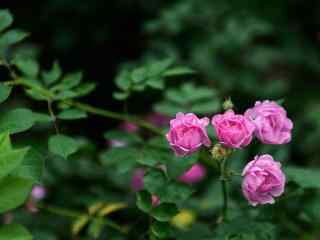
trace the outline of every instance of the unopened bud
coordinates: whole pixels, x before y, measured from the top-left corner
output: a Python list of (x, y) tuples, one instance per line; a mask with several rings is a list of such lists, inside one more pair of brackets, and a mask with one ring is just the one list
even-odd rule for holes
[(230, 156), (232, 152), (232, 150), (224, 147), (220, 144), (218, 143), (213, 146), (213, 147), (210, 151), (213, 158), (214, 159), (219, 161)]
[(234, 105), (231, 99), (232, 98), (229, 98), (225, 100), (223, 104), (223, 109), (226, 111), (232, 109), (233, 109)]

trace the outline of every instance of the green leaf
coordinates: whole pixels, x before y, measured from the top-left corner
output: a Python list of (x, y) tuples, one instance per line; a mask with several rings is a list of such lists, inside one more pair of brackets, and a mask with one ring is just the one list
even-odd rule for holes
[(0, 181), (0, 190), (1, 194), (0, 203), (0, 213), (2, 213), (15, 208), (23, 204), (29, 195), (31, 191), (33, 183), (33, 181), (24, 178), (12, 176), (8, 176)]
[(147, 71), (144, 67), (140, 67), (135, 69), (134, 69), (131, 74), (131, 79), (132, 79), (134, 83), (140, 83), (146, 80), (147, 75)]
[(138, 208), (144, 212), (149, 213), (152, 208), (152, 198), (150, 194), (146, 191), (140, 191), (136, 194), (137, 198), (137, 203), (136, 203)]
[(103, 228), (106, 224), (103, 218), (95, 218), (90, 224), (88, 228), (88, 233), (93, 239), (97, 239), (101, 233), (103, 229)]
[(10, 151), (11, 150), (12, 150), (11, 142), (9, 134), (9, 132), (5, 132), (0, 134), (0, 154), (6, 153)]
[(162, 151), (156, 148), (146, 147), (141, 152), (141, 154), (137, 160), (137, 162), (143, 165), (149, 166), (151, 167), (155, 166), (159, 164), (159, 162), (163, 162), (167, 159), (168, 155)]
[(129, 96), (129, 92), (114, 92), (113, 94), (113, 98), (120, 101), (127, 99)]
[(14, 150), (10, 150), (5, 152), (1, 152), (0, 157), (0, 179), (7, 176), (10, 173), (19, 166), (28, 150), (28, 148), (22, 148), (24, 149)]
[(25, 89), (26, 94), (31, 98), (37, 101), (48, 101), (49, 98), (48, 97), (44, 95), (39, 93), (38, 91), (34, 91), (33, 89)]
[(65, 76), (62, 80), (61, 85), (61, 89), (67, 90), (65, 89), (71, 89), (79, 85), (82, 79), (82, 72), (73, 72), (75, 73), (70, 73)]
[(52, 66), (51, 70), (49, 71), (45, 71), (42, 73), (42, 77), (46, 85), (49, 85), (55, 83), (57, 81), (58, 81), (62, 74), (62, 71), (60, 66), (58, 62), (56, 61), (55, 61)]
[(296, 183), (303, 188), (320, 188), (320, 169), (309, 169), (292, 166), (291, 166), (284, 168), (284, 170), (286, 174), (289, 181), (292, 181)]
[(23, 159), (21, 163), (12, 173), (12, 175), (26, 179), (30, 180), (34, 183), (40, 184), (42, 179), (43, 167), (43, 163), (44, 163), (42, 155), (36, 151), (32, 149), (30, 149)]
[(173, 232), (171, 227), (170, 224), (166, 222), (162, 222), (154, 221), (151, 226), (151, 230), (154, 235), (159, 238), (162, 239), (171, 237), (172, 233)]
[(163, 76), (168, 77), (178, 76), (182, 75), (193, 74), (195, 73), (195, 71), (188, 67), (187, 67), (179, 66), (181, 67), (176, 67), (168, 69), (168, 70), (163, 73)]
[(157, 193), (162, 202), (175, 203), (183, 202), (184, 201), (188, 199), (192, 195), (193, 191), (193, 190), (190, 186), (183, 183), (178, 182), (174, 181), (172, 181), (165, 186), (163, 186), (163, 189), (159, 192)]
[(108, 140), (114, 140), (121, 141), (127, 144), (135, 144), (142, 143), (143, 141), (140, 136), (134, 133), (130, 133), (117, 130), (111, 130), (109, 131), (104, 133), (104, 138)]
[(36, 60), (29, 58), (20, 58), (13, 60), (13, 62), (22, 73), (28, 77), (30, 77), (32, 78), (37, 76), (39, 72), (39, 65)]
[(81, 145), (82, 144), (78, 141), (68, 136), (59, 134), (60, 135), (57, 135), (50, 137), (49, 142), (49, 151), (66, 159), (68, 156), (76, 152), (77, 152)]
[(113, 148), (109, 150), (104, 152), (100, 155), (100, 159), (101, 163), (105, 166), (111, 167), (112, 166), (116, 166), (115, 170), (119, 173), (123, 174), (136, 167), (136, 160), (140, 154), (139, 150), (131, 147), (126, 147), (124, 148)]
[[(9, 96), (11, 92), (12, 88), (12, 87), (4, 85), (3, 83), (0, 83), (0, 103), (4, 102)], [(1, 19), (1, 15), (0, 17)]]
[(167, 182), (165, 175), (163, 171), (159, 169), (152, 169), (146, 173), (144, 177), (144, 183), (145, 189), (146, 189), (152, 194), (156, 194), (161, 192), (165, 186), (166, 186)]
[[(193, 224), (191, 228), (186, 230), (186, 231), (179, 231), (176, 237), (177, 240), (227, 240), (223, 238), (210, 237), (210, 236), (214, 236), (211, 231), (212, 227), (212, 226), (209, 227), (208, 225), (196, 223), (197, 224)], [(244, 239), (242, 240), (246, 240), (248, 239)]]
[(38, 123), (49, 123), (54, 121), (54, 120), (50, 115), (43, 113), (41, 113), (33, 112), (33, 117), (35, 122)]
[(175, 204), (169, 203), (163, 203), (152, 209), (151, 215), (157, 220), (161, 222), (167, 222), (171, 220), (175, 215), (179, 213), (178, 209)]
[(63, 120), (70, 120), (77, 119), (86, 118), (87, 116), (86, 112), (82, 111), (83, 110), (73, 109), (67, 109), (63, 111), (58, 114), (57, 117)]
[(5, 9), (4, 10), (0, 10), (0, 32), (1, 32), (7, 28), (12, 24), (13, 20), (13, 18), (9, 10)]
[(173, 64), (174, 60), (173, 58), (166, 58), (166, 59), (155, 61), (150, 64), (150, 66), (148, 66), (148, 73), (149, 77), (158, 76), (162, 74)]
[(185, 83), (179, 88), (170, 89), (165, 92), (165, 99), (161, 102), (155, 105), (155, 109), (160, 112), (165, 113), (169, 115), (175, 115), (176, 112), (193, 112), (197, 114), (201, 114), (212, 113), (218, 111), (222, 103), (218, 99), (216, 90), (203, 87), (197, 87), (190, 83)]
[(84, 83), (79, 86), (73, 89), (73, 90), (76, 94), (76, 97), (80, 97), (85, 96), (91, 93), (91, 92), (95, 90), (96, 86), (96, 84), (94, 83)]
[(198, 159), (198, 153), (194, 153), (194, 154), (182, 157), (178, 157), (172, 154), (172, 155), (169, 162), (168, 160), (167, 166), (167, 170), (168, 174), (171, 179), (174, 179), (182, 175), (184, 172), (192, 167), (192, 165), (196, 163)]
[(116, 85), (122, 90), (126, 91), (130, 88), (131, 84), (131, 79), (130, 72), (126, 69), (124, 69), (120, 71), (120, 72), (117, 76), (115, 80)]
[(77, 97), (77, 95), (75, 91), (71, 90), (62, 90), (62, 91), (55, 95), (54, 99), (57, 100), (62, 100), (69, 99)]
[(147, 81), (147, 85), (155, 89), (164, 89), (165, 85), (164, 84), (164, 79), (160, 77), (155, 77), (151, 78), (151, 79)]
[[(0, 229), (0, 240), (31, 240), (33, 239), (31, 234), (21, 225), (15, 224), (9, 224), (7, 225), (3, 225)], [(0, 20), (1, 22), (1, 18)]]
[(244, 239), (263, 240), (276, 240), (275, 232), (275, 228), (272, 224), (265, 222), (260, 222), (252, 220), (246, 218), (245, 225), (243, 221), (244, 217), (240, 217), (235, 219), (230, 222), (219, 225), (219, 226), (214, 235), (218, 239), (231, 239), (240, 240)]
[(0, 47), (7, 47), (10, 45), (11, 45), (15, 44), (19, 42), (28, 36), (28, 33), (25, 32), (20, 30), (10, 30), (0, 35)]
[(0, 117), (0, 132), (9, 131), (11, 135), (12, 134), (22, 132), (27, 130), (31, 128), (34, 124), (34, 119), (32, 111), (28, 109), (20, 108), (22, 109), (15, 109), (5, 113), (1, 116)]

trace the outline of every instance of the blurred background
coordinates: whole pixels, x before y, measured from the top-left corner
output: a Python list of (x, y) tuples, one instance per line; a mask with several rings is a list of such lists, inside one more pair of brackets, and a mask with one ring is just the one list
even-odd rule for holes
[[(230, 0), (108, 0), (35, 0), (31, 1), (1, 0), (0, 7), (9, 9), (15, 17), (14, 25), (31, 33), (27, 43), (38, 56), (43, 67), (48, 68), (57, 58), (65, 71), (83, 70), (85, 81), (94, 81), (99, 85), (94, 93), (82, 100), (93, 105), (123, 113), (124, 105), (112, 97), (112, 92), (118, 89), (114, 82), (121, 68), (128, 64), (142, 63), (151, 58), (174, 57), (181, 64), (191, 67), (197, 74), (167, 82), (167, 88), (172, 89), (178, 88), (186, 82), (192, 82), (194, 87), (208, 87), (217, 93), (220, 104), (224, 98), (231, 97), (238, 111), (242, 112), (257, 100), (266, 99), (282, 101), (295, 125), (293, 139), (290, 145), (279, 148), (268, 147), (268, 151), (284, 161), (303, 166), (319, 166), (320, 110), (320, 20), (319, 16), (320, 2), (315, 0), (304, 1), (298, 0), (272, 0), (266, 1), (248, 0), (244, 1)], [(83, 174), (75, 171), (87, 166), (68, 166), (71, 170), (64, 166), (52, 166), (48, 165), (48, 170), (53, 172), (46, 180), (51, 186), (51, 202), (57, 203), (65, 201), (72, 206), (82, 206), (84, 201), (67, 201), (58, 197), (72, 190), (75, 197), (86, 186), (99, 195), (103, 184), (107, 184), (109, 192), (121, 200), (121, 183), (111, 183), (97, 173), (94, 180), (87, 181), (86, 174), (75, 180), (75, 176)], [(129, 112), (140, 114), (144, 116), (151, 112), (161, 112), (170, 117), (174, 111), (168, 105), (163, 92), (152, 90), (142, 94), (134, 94), (128, 103)], [(89, 137), (100, 146), (105, 145), (102, 133), (119, 125), (116, 121), (93, 116), (88, 120), (77, 120), (69, 131)], [(35, 239), (68, 239), (62, 222), (55, 222), (62, 233), (53, 234), (49, 227), (43, 228), (43, 233)], [(220, 108), (212, 105), (212, 112), (204, 108), (199, 114), (212, 114)], [(267, 151), (256, 145), (248, 152)], [(301, 220), (301, 226), (308, 226), (309, 232), (315, 232), (314, 228)], [(123, 222), (135, 222), (135, 214), (133, 214)], [(64, 189), (59, 189), (59, 183), (65, 182), (71, 179)], [(287, 215), (296, 213), (296, 206), (286, 206), (293, 211)], [(120, 214), (117, 219), (128, 217)], [(320, 223), (320, 215), (314, 216)], [(33, 107), (41, 109), (41, 105)], [(307, 211), (314, 213), (314, 209)], [(89, 194), (81, 200), (88, 198)]]

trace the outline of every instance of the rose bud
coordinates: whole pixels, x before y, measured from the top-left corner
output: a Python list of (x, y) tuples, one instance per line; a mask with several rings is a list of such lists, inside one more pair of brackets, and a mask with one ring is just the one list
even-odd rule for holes
[(43, 186), (37, 185), (32, 188), (31, 195), (32, 199), (36, 201), (40, 201), (40, 200), (44, 199), (47, 193), (46, 189)]
[(286, 110), (275, 102), (266, 100), (262, 102), (258, 101), (256, 102), (254, 108), (249, 109), (245, 112), (245, 116), (255, 125), (255, 134), (258, 139), (262, 142), (266, 144), (285, 144), (291, 141), (291, 131), (293, 127), (293, 123), (287, 116)]
[(178, 178), (179, 181), (190, 184), (194, 184), (200, 182), (206, 175), (206, 170), (204, 166), (198, 163), (196, 164), (194, 164), (191, 168)]
[(215, 130), (218, 139), (220, 143), (228, 147), (233, 148), (241, 148), (247, 146), (251, 142), (253, 133), (255, 129), (254, 125), (246, 118), (242, 115), (238, 114), (235, 114), (233, 110), (229, 110), (223, 114), (218, 114), (213, 117), (211, 122)]
[(248, 163), (244, 169), (242, 175), (244, 177), (242, 183), (242, 190), (244, 195), (252, 206), (255, 206), (259, 204), (274, 204), (274, 197), (278, 197), (284, 192), (285, 184), (286, 179), (284, 174), (281, 169), (281, 163), (274, 161), (271, 155), (265, 154), (267, 155), (256, 156), (255, 159)]
[(139, 191), (143, 189), (144, 188), (144, 184), (143, 180), (144, 174), (145, 173), (144, 169), (140, 168), (139, 168), (137, 169), (136, 169), (132, 178), (131, 183), (131, 189), (134, 191)]
[(177, 113), (176, 118), (170, 121), (170, 129), (166, 136), (169, 143), (171, 147), (174, 151), (177, 156), (183, 156), (190, 155), (201, 147), (202, 144), (208, 147), (212, 144), (207, 134), (206, 126), (209, 124), (209, 119), (205, 117), (206, 118), (199, 119), (195, 114), (191, 113), (184, 114), (182, 113)]

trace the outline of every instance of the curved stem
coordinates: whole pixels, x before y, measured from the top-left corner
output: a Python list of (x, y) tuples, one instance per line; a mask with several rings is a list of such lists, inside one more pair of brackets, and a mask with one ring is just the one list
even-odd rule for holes
[[(59, 216), (70, 218), (78, 218), (84, 216), (88, 216), (88, 218), (92, 219), (96, 219), (96, 217), (88, 215), (89, 214), (83, 214), (72, 210), (54, 206), (50, 206), (38, 203), (36, 206), (40, 209), (46, 210), (46, 211)], [(124, 234), (128, 233), (127, 232), (126, 230), (121, 227), (121, 226), (107, 219), (103, 219), (104, 223), (108, 226)]]
[[(137, 118), (135, 117), (125, 115), (127, 114), (122, 114), (103, 109), (98, 108), (90, 105), (75, 101), (68, 99), (64, 99), (66, 100), (61, 100), (61, 102), (74, 107), (80, 110), (82, 110), (92, 114), (95, 114), (101, 116), (118, 120), (127, 121), (129, 121), (136, 124), (141, 127), (146, 129), (154, 133), (162, 136), (164, 134), (163, 133), (160, 129), (145, 121)], [(16, 78), (12, 81), (8, 81), (4, 83), (7, 85), (19, 85), (31, 88), (32, 90), (36, 91), (50, 99), (54, 99), (54, 96), (50, 91), (30, 82), (17, 78)]]

